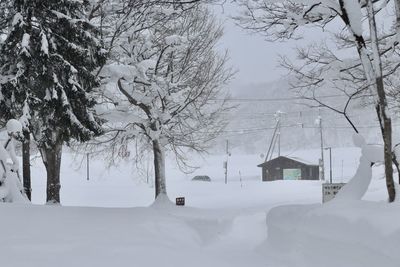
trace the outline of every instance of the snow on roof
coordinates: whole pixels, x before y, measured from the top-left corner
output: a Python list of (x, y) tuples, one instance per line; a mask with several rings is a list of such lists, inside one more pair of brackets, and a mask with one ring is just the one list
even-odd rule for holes
[(290, 157), (284, 156), (287, 158), (303, 163), (307, 165), (318, 165), (318, 163), (312, 162), (308, 160), (302, 159), (304, 158), (294, 157)]
[[(278, 158), (281, 157), (293, 160), (307, 165), (313, 165), (315, 166), (319, 164), (313, 161), (308, 159), (306, 160), (302, 158), (298, 157), (291, 156), (293, 157), (285, 156), (280, 156), (278, 157), (276, 157), (268, 161), (262, 163), (258, 165), (258, 167), (262, 167), (264, 164), (274, 160)], [(317, 161), (318, 163), (318, 160)]]

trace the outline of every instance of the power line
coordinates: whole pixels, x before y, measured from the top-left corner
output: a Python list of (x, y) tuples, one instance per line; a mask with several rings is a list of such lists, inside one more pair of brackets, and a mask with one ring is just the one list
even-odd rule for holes
[[(212, 99), (210, 100), (217, 101), (221, 101), (240, 102), (263, 102), (280, 101), (299, 100), (309, 100), (302, 97), (285, 97), (283, 98), (238, 98), (218, 99)], [(316, 97), (319, 99), (324, 98), (347, 97), (349, 96), (341, 94), (339, 95), (332, 95), (320, 96)]]
[[(275, 113), (243, 113), (239, 112), (231, 116), (235, 117), (234, 118), (233, 121), (240, 120), (261, 120), (267, 118), (265, 117), (270, 117), (274, 118), (275, 117)], [(297, 118), (301, 117), (308, 118), (308, 119), (313, 117), (314, 116), (316, 117), (318, 113), (316, 112), (311, 113), (301, 112), (282, 112), (282, 115), (288, 118)], [(333, 113), (329, 115), (331, 120), (332, 119), (344, 119), (344, 115), (337, 113), (330, 112)], [(354, 113), (348, 112), (352, 115), (346, 115), (350, 118), (356, 118), (360, 116), (365, 116), (367, 112), (359, 113)]]
[[(260, 111), (256, 112), (258, 111), (253, 112), (245, 111), (248, 106), (243, 106), (245, 107), (242, 109), (238, 109), (237, 111), (233, 113), (229, 112), (223, 112), (222, 114), (235, 116), (240, 115), (251, 115), (252, 117), (257, 116), (275, 116), (277, 112)], [(310, 107), (306, 109), (304, 109), (291, 111), (287, 111), (281, 110), (282, 112), (281, 114), (285, 116), (291, 116), (291, 114), (294, 114), (300, 116), (313, 116), (311, 115), (319, 114), (317, 109), (315, 108), (317, 107)], [(350, 116), (365, 115), (365, 111), (368, 112), (373, 112), (373, 110), (363, 109), (351, 109), (353, 110), (348, 110), (347, 112)], [(323, 113), (328, 113), (332, 115), (343, 116), (342, 114), (333, 111), (327, 108), (322, 108)], [(242, 112), (243, 109), (245, 110)]]
[[(263, 127), (259, 128), (251, 128), (235, 130), (224, 130), (220, 132), (225, 133), (235, 133), (244, 134), (255, 133), (260, 132), (266, 130), (273, 130), (276, 128), (274, 127)], [(293, 125), (283, 125), (280, 127), (285, 128), (294, 128), (313, 129), (319, 129), (319, 127), (317, 126), (306, 126), (299, 124), (295, 124)], [(354, 129), (350, 126), (324, 126), (324, 129)], [(374, 128), (378, 128), (381, 126), (377, 125), (368, 125), (364, 126), (359, 126), (356, 128), (367, 129)], [(393, 127), (400, 127), (400, 124), (395, 124), (397, 125), (393, 125)]]

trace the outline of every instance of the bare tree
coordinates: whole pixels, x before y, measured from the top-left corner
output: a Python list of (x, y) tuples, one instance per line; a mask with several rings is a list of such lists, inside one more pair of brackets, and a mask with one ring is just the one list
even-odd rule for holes
[[(398, 59), (398, 43), (397, 38), (399, 26), (399, 12), (396, 13), (395, 27), (378, 29), (376, 25), (376, 20), (379, 13), (386, 8), (394, 8), (398, 11), (398, 5), (396, 1), (391, 5), (377, 5), (378, 1), (367, 0), (359, 2), (355, 0), (345, 1), (341, 0), (335, 1), (287, 1), (271, 2), (247, 0), (238, 0), (243, 11), (242, 15), (237, 18), (238, 22), (243, 28), (263, 34), (269, 41), (301, 38), (297, 31), (304, 26), (311, 26), (324, 29), (334, 23), (341, 23), (334, 35), (341, 46), (350, 50), (356, 51), (357, 58), (340, 58), (328, 48), (324, 46), (318, 48), (312, 47), (307, 51), (300, 51), (300, 55), (304, 61), (304, 65), (298, 67), (286, 62), (286, 67), (294, 71), (301, 79), (303, 88), (315, 88), (328, 82), (340, 87), (351, 84), (354, 90), (349, 95), (362, 95), (366, 93), (375, 107), (380, 124), (385, 152), (385, 168), (386, 182), (390, 203), (395, 199), (395, 193), (392, 162), (393, 157), (392, 148), (392, 126), (384, 80), (389, 76), (395, 74), (400, 65)], [(365, 20), (367, 25), (362, 25)]]
[[(120, 56), (121, 40), (126, 40), (126, 35), (156, 27), (175, 17), (181, 13), (194, 7), (205, 1), (195, 0), (171, 0), (173, 1), (163, 0), (91, 0), (91, 10), (88, 14), (88, 18), (91, 22), (99, 27), (101, 31), (101, 36), (106, 48), (108, 62), (119, 60)], [(97, 73), (99, 75), (102, 69), (100, 68)], [(213, 0), (207, 0), (207, 2), (213, 2)]]
[(138, 31), (134, 28), (119, 39), (118, 63), (114, 62), (104, 67), (100, 75), (103, 79), (105, 85), (101, 94), (104, 103), (99, 107), (108, 122), (109, 131), (107, 135), (93, 141), (97, 149), (101, 148), (100, 144), (106, 144), (108, 152), (114, 156), (118, 155), (121, 147), (136, 142), (139, 152), (151, 150), (154, 158), (155, 184), (155, 196), (166, 195), (165, 153), (170, 150), (176, 157), (178, 163), (185, 165), (187, 161), (186, 155), (187, 151), (205, 152), (211, 142), (225, 126), (222, 113), (229, 108), (225, 102), (215, 101), (226, 96), (223, 87), (232, 76), (232, 71), (227, 66), (227, 54), (220, 56), (216, 50), (216, 45), (222, 34), (222, 29), (211, 12), (201, 5), (189, 9), (171, 14), (168, 10), (157, 10), (165, 14), (153, 13), (147, 17), (146, 23), (153, 23), (168, 13), (171, 17), (155, 27), (141, 27)]

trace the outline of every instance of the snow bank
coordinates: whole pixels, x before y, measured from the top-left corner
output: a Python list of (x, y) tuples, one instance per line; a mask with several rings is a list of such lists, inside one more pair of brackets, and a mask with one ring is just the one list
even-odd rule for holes
[(372, 172), (371, 163), (383, 162), (383, 146), (368, 145), (362, 135), (354, 135), (353, 140), (355, 145), (361, 148), (361, 155), (358, 169), (353, 177), (339, 192), (334, 199), (323, 205), (319, 204), (307, 205), (291, 205), (278, 207), (271, 210), (267, 215), (268, 237), (266, 244), (269, 255), (285, 266), (314, 267), (321, 266), (328, 267), (332, 266), (369, 267), (379, 266), (392, 267), (397, 266), (400, 261), (400, 255), (396, 252), (400, 245), (400, 203), (373, 202), (361, 201), (368, 189), (372, 179)]
[(339, 191), (334, 200), (335, 201), (357, 200), (361, 200), (367, 191), (372, 179), (372, 164), (376, 163), (380, 163), (384, 161), (384, 152), (383, 146), (375, 145), (368, 145), (365, 140), (362, 136), (358, 134), (353, 134), (353, 141), (355, 145), (361, 148), (361, 153), (359, 165), (355, 174), (351, 180)]
[(277, 207), (271, 210), (267, 216), (268, 238), (265, 245), (268, 256), (285, 266), (311, 267), (315, 266), (334, 267), (340, 266), (363, 267), (373, 267), (380, 266), (391, 267), (399, 266), (400, 258), (398, 251), (400, 244), (400, 203), (389, 204), (382, 202), (378, 203), (364, 201), (332, 202), (326, 204), (302, 205), (294, 205)]
[[(400, 205), (395, 204), (360, 202), (316, 204), (321, 202), (321, 181), (288, 181), (260, 182), (259, 155), (242, 155), (233, 153), (229, 160), (230, 168), (228, 184), (224, 184), (224, 175), (221, 162), (225, 159), (225, 155), (208, 157), (198, 174), (208, 174), (213, 178), (211, 183), (198, 183), (190, 181), (194, 174), (186, 176), (173, 167), (175, 162), (167, 160), (169, 197), (173, 202), (175, 197), (185, 196), (187, 207), (178, 207), (164, 198), (153, 205), (154, 187), (131, 178), (139, 175), (128, 162), (116, 168), (107, 169), (101, 160), (94, 158), (90, 160), (90, 180), (86, 179), (86, 165), (68, 153), (64, 153), (61, 169), (62, 188), (61, 195), (63, 205), (83, 205), (113, 207), (147, 206), (144, 208), (89, 208), (25, 205), (0, 203), (0, 209), (3, 246), (0, 250), (0, 266), (24, 267), (29, 266), (53, 267), (88, 266), (140, 266), (241, 267), (246, 266), (259, 267), (339, 267), (378, 266), (391, 267), (400, 260), (394, 250), (399, 247), (399, 237)], [(344, 180), (354, 173), (361, 149), (335, 149), (334, 159), (338, 170), (344, 158)], [(32, 178), (34, 203), (44, 203), (45, 180), (43, 163), (37, 156), (32, 165)], [(384, 180), (380, 179), (383, 170), (374, 167), (372, 180), (364, 199), (385, 201), (387, 195)], [(268, 215), (266, 225), (266, 212), (277, 205)], [(311, 155), (319, 153), (306, 152)]]
[(23, 203), (29, 205), (30, 203), (26, 198), (21, 192), (23, 189), (23, 187), (16, 173), (12, 172), (8, 172), (8, 176), (4, 181), (4, 182), (0, 187), (0, 198), (4, 198), (6, 202)]
[[(4, 230), (2, 234), (2, 247), (0, 251), (0, 265), (18, 267), (34, 266), (49, 267), (93, 266), (100, 267), (118, 266), (174, 267), (181, 266), (202, 267), (207, 266), (230, 267), (241, 267), (250, 262), (252, 267), (258, 267), (265, 266), (265, 258), (253, 251), (260, 239), (254, 238), (265, 232), (265, 216), (242, 216), (235, 220), (235, 215), (221, 211), (217, 212), (181, 207), (171, 207), (163, 209), (153, 208), (112, 209), (100, 208), (84, 208), (53, 206), (28, 206), (13, 204), (8, 205), (0, 203), (0, 213), (3, 217), (0, 221), (0, 228)], [(245, 225), (251, 225), (253, 228), (246, 228)]]

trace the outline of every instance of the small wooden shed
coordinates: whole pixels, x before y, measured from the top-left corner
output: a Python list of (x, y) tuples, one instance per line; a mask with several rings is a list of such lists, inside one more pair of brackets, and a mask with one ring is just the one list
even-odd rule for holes
[(311, 164), (299, 159), (292, 158), (280, 156), (271, 160), (258, 165), (258, 167), (262, 167), (262, 181), (287, 180), (319, 180), (319, 166), (317, 165)]

